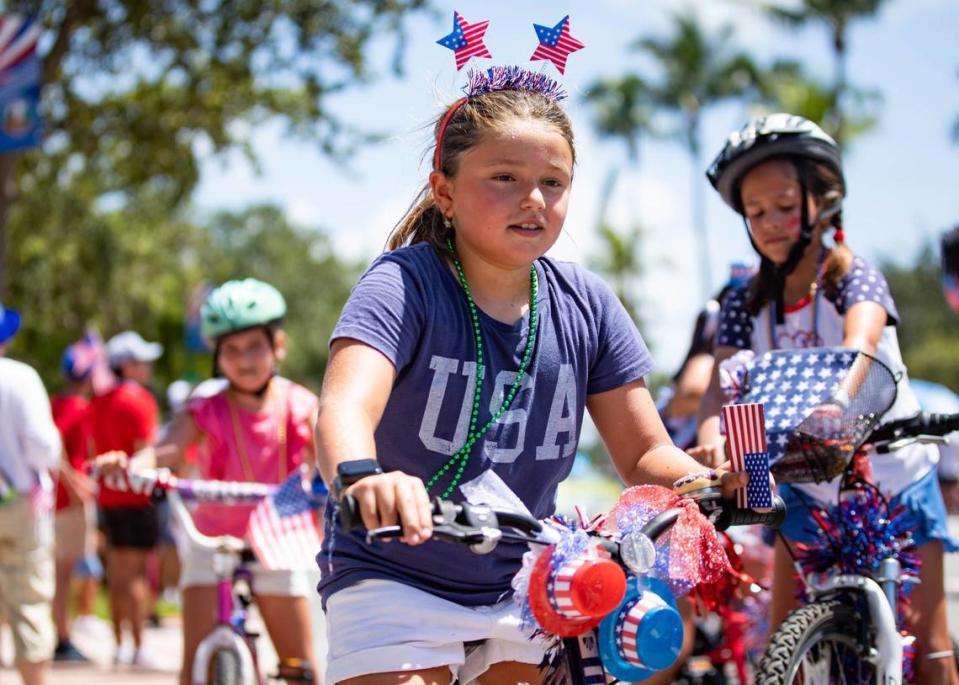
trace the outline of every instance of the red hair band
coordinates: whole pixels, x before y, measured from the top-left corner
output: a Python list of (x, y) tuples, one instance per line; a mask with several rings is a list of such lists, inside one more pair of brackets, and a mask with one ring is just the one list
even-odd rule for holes
[(441, 158), (441, 149), (443, 140), (450, 121), (457, 110), (468, 101), (468, 96), (464, 96), (452, 104), (441, 121), (437, 131), (437, 138), (433, 161), (433, 169), (437, 171), (441, 170), (440, 164)]

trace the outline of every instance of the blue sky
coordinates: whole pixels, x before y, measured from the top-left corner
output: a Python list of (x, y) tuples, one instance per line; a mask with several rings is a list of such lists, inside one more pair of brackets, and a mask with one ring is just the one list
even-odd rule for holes
[[(443, 0), (437, 17), (421, 17), (411, 22), (405, 79), (397, 80), (385, 75), (391, 46), (386, 40), (373, 56), (385, 78), (331, 101), (332, 109), (357, 126), (388, 133), (386, 140), (361, 151), (346, 166), (328, 160), (309, 144), (285, 138), (282, 124), (269, 124), (250, 132), (261, 163), (259, 174), (239, 155), (206, 159), (196, 201), (200, 209), (235, 208), (262, 201), (278, 203), (297, 223), (325, 230), (343, 255), (366, 258), (379, 253), (390, 229), (409, 204), (427, 175), (428, 125), (447, 103), (458, 97), (467, 70), (456, 73), (451, 52), (434, 42), (450, 31), (454, 8), (472, 22), (491, 19), (486, 41), (495, 59), (471, 61), (469, 67), (518, 62), (559, 77), (551, 64), (525, 62), (537, 44), (532, 24), (554, 24), (569, 12), (572, 33), (588, 47), (571, 55), (563, 82), (570, 95), (567, 106), (577, 135), (578, 166), (565, 233), (552, 252), (559, 258), (581, 261), (598, 249), (595, 228), (599, 188), (610, 166), (624, 162), (623, 147), (596, 138), (581, 94), (596, 77), (634, 70), (652, 72), (627, 46), (639, 36), (670, 32), (670, 13), (691, 7), (712, 30), (729, 21), (736, 27), (735, 41), (766, 65), (775, 57), (800, 58), (812, 73), (827, 80), (833, 72), (826, 30), (813, 26), (795, 34), (771, 23), (746, 1), (596, 0), (574, 2)], [(845, 212), (848, 241), (854, 250), (871, 259), (911, 260), (922, 242), (959, 220), (959, 149), (948, 136), (959, 113), (959, 48), (954, 33), (959, 24), (959, 4), (952, 0), (889, 0), (877, 18), (856, 23), (850, 30), (849, 80), (861, 87), (880, 89), (884, 98), (878, 127), (855, 142), (845, 161), (850, 190)], [(632, 285), (641, 302), (647, 335), (660, 369), (668, 372), (681, 360), (700, 298), (691, 221), (691, 169), (683, 150), (673, 142), (645, 142), (641, 167), (622, 175), (610, 208), (610, 220), (624, 229), (639, 221), (646, 233), (640, 249), (645, 274)], [(715, 285), (719, 284), (731, 259), (754, 259), (739, 219), (709, 190), (706, 207)], [(727, 105), (706, 112), (703, 135), (706, 158), (716, 154), (730, 129), (740, 127), (749, 114), (740, 105)], [(708, 187), (700, 168), (694, 181)]]

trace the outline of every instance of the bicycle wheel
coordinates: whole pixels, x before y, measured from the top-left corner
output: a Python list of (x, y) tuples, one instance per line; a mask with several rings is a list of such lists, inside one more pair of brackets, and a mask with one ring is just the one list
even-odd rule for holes
[(241, 680), (240, 655), (233, 649), (226, 648), (215, 651), (210, 658), (208, 680), (209, 685), (244, 685)]
[(868, 647), (860, 643), (859, 637), (862, 633), (862, 622), (867, 619), (841, 599), (837, 598), (818, 602), (801, 607), (790, 614), (772, 637), (761, 660), (756, 681), (757, 685), (865, 685), (875, 683), (876, 665), (865, 659)]

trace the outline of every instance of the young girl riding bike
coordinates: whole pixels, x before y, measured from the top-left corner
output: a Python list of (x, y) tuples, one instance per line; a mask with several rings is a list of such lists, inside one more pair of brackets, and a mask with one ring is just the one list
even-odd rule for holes
[[(177, 470), (184, 465), (187, 448), (202, 441), (206, 442), (197, 466), (199, 478), (279, 484), (303, 463), (314, 460), (312, 428), (318, 399), (309, 390), (277, 375), (277, 367), (286, 355), (286, 336), (280, 324), (287, 311), (285, 301), (276, 288), (255, 279), (228, 282), (211, 292), (201, 310), (203, 336), (214, 344), (214, 365), (229, 384), (213, 396), (190, 398), (154, 449), (134, 456), (132, 468), (158, 466)], [(255, 563), (253, 568), (253, 586), (259, 610), (280, 660), (297, 659), (308, 664), (315, 664), (308, 599), (312, 589), (304, 571), (268, 570)], [(183, 624), (184, 653), (180, 685), (191, 685), (192, 660), (198, 644), (213, 628), (216, 616), (216, 581), (211, 552), (192, 546), (182, 558)], [(253, 506), (201, 503), (192, 514), (199, 532), (212, 536), (227, 535), (243, 538)], [(103, 470), (110, 461), (102, 457), (98, 461)]]
[[(718, 414), (723, 400), (719, 384), (719, 364), (745, 348), (758, 354), (774, 349), (838, 346), (856, 348), (875, 356), (900, 375), (897, 399), (887, 418), (900, 418), (917, 413), (920, 408), (907, 379), (896, 336), (898, 314), (882, 274), (861, 257), (854, 256), (844, 242), (841, 207), (846, 191), (839, 148), (816, 124), (795, 115), (775, 114), (749, 121), (742, 131), (734, 132), (706, 174), (725, 202), (742, 216), (751, 243), (762, 259), (760, 271), (748, 284), (731, 293), (723, 305), (715, 355), (714, 377), (700, 411), (700, 454), (706, 457), (723, 453)], [(915, 445), (871, 460), (875, 482), (885, 494), (894, 495), (917, 525), (914, 537), (922, 563), (921, 582), (913, 593), (910, 632), (917, 637), (919, 683), (958, 684), (947, 626), (943, 584), (943, 552), (955, 548), (948, 534), (945, 511), (936, 480), (936, 449), (928, 445)], [(806, 504), (810, 499), (823, 505), (836, 503), (836, 480), (815, 485), (782, 485), (781, 494), (790, 512), (780, 532), (791, 541), (814, 542), (817, 528)], [(792, 560), (782, 539), (776, 542), (771, 625), (776, 627), (795, 604)], [(832, 230), (831, 247), (824, 237)]]
[[(541, 75), (510, 67), (475, 75), (468, 95), (450, 106), (436, 122), (434, 162), (427, 186), (390, 237), (388, 251), (373, 263), (353, 291), (334, 332), (317, 423), (318, 461), (335, 497), (355, 496), (367, 528), (402, 523), (405, 544), (366, 544), (362, 535), (342, 529), (335, 516), (327, 516), (320, 588), (327, 612), (329, 647), (327, 681), (333, 683), (451, 683), (540, 683), (543, 646), (520, 628), (519, 608), (509, 599), (510, 582), (526, 546), (504, 543), (484, 557), (430, 540), (430, 498), (439, 496), (461, 501), (477, 489), (504, 502), (517, 497), (536, 518), (552, 515), (557, 485), (570, 473), (585, 410), (589, 411), (623, 480), (628, 484), (655, 483), (667, 486), (702, 466), (671, 444), (643, 379), (652, 367), (650, 356), (634, 324), (608, 285), (582, 268), (544, 256), (563, 230), (575, 159), (571, 123), (557, 102), (556, 85)], [(745, 474), (724, 474), (724, 485), (730, 491), (747, 480)]]

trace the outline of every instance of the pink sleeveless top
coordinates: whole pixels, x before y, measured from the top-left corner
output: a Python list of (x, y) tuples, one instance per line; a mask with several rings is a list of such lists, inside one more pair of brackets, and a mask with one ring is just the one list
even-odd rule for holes
[[(266, 402), (262, 411), (254, 412), (242, 408), (231, 401), (227, 389), (210, 397), (191, 398), (185, 406), (205, 438), (205, 449), (199, 451), (197, 465), (200, 479), (257, 482), (273, 484), (279, 483), (303, 462), (313, 460), (313, 424), (318, 404), (318, 397), (305, 388), (281, 377), (275, 377), (271, 384), (271, 399)], [(194, 520), (199, 531), (208, 535), (230, 535), (243, 538), (253, 505), (241, 506), (201, 503), (194, 512)], [(284, 448), (282, 436), (284, 425), (286, 435)]]

